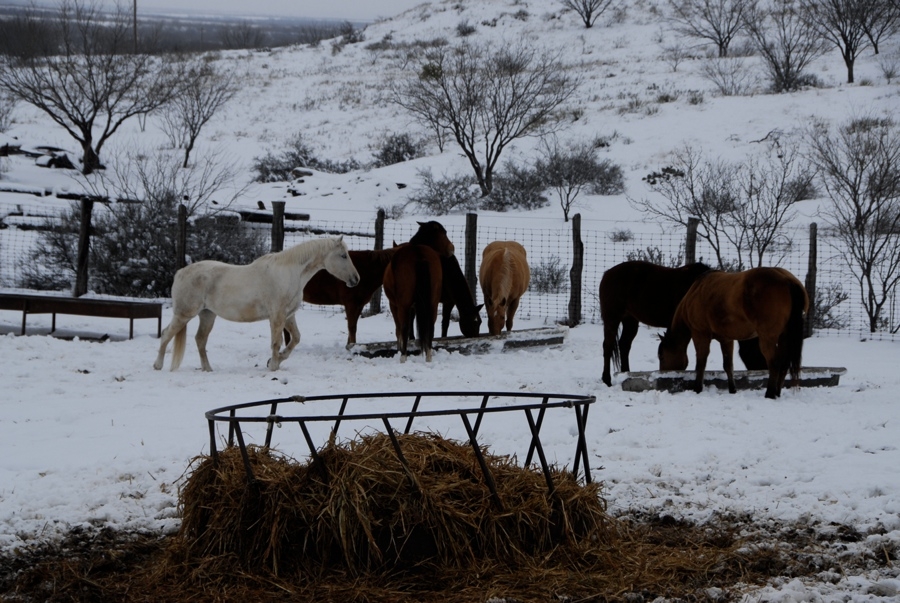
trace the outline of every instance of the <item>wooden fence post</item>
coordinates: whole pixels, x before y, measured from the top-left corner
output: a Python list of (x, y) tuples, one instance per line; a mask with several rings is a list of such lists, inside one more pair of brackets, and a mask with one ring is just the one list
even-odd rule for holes
[(465, 263), (464, 270), (467, 282), (474, 299), (477, 299), (477, 280), (476, 259), (478, 251), (477, 240), (477, 214), (473, 213), (466, 213), (466, 220), (465, 245)]
[(282, 251), (284, 246), (285, 210), (285, 201), (272, 201), (273, 214), (271, 234), (271, 252), (278, 252)]
[(685, 253), (684, 264), (688, 265), (696, 262), (696, 248), (697, 232), (699, 224), (699, 219), (695, 217), (690, 217), (688, 220), (687, 231), (685, 245)]
[(188, 211), (186, 205), (182, 203), (178, 206), (176, 241), (176, 270), (180, 269), (186, 266), (186, 259), (187, 251), (186, 247), (187, 223), (187, 215)]
[(573, 264), (570, 270), (570, 298), (568, 306), (568, 325), (572, 327), (576, 326), (580, 323), (582, 314), (582, 279), (584, 255), (584, 247), (581, 236), (581, 216), (579, 212), (572, 217), (573, 244), (574, 249), (573, 258)]
[(809, 231), (808, 267), (805, 282), (805, 286), (809, 300), (809, 307), (804, 325), (804, 337), (811, 337), (814, 331), (813, 326), (816, 317), (815, 312), (816, 279), (817, 273), (817, 225), (815, 222), (810, 224)]
[[(375, 228), (375, 234), (374, 251), (381, 251), (384, 247), (384, 236), (385, 214), (384, 209), (378, 209), (376, 217)], [(374, 293), (369, 304), (369, 309), (370, 315), (381, 314), (382, 288), (380, 285)]]
[(84, 196), (81, 200), (80, 229), (76, 265), (76, 277), (73, 290), (73, 296), (79, 297), (87, 293), (89, 270), (89, 259), (92, 213), (94, 201)]

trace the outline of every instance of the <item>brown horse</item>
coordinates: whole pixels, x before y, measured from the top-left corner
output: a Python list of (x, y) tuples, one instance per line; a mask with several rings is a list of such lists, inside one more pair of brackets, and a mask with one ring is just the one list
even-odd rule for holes
[[(697, 278), (712, 269), (705, 264), (696, 263), (674, 269), (645, 261), (626, 261), (611, 268), (604, 273), (599, 286), (600, 313), (604, 328), (602, 381), (608, 386), (612, 385), (610, 366), (611, 360), (617, 370), (629, 372), (629, 353), (640, 323), (659, 328), (668, 328), (680, 301)], [(739, 343), (740, 356), (748, 369), (766, 369), (766, 364), (754, 340)], [(619, 335), (620, 322), (623, 327)]]
[(442, 270), (443, 277), (441, 302), (442, 308), (442, 316), (441, 331), (442, 337), (447, 337), (452, 313), (454, 306), (458, 308), (460, 331), (464, 337), (475, 337), (479, 335), (482, 321), (479, 313), (483, 305), (476, 305), (474, 297), (458, 261), (455, 256), (441, 258)]
[(437, 306), (441, 301), (443, 276), (442, 259), (453, 257), (455, 248), (447, 236), (446, 229), (436, 221), (419, 222), (419, 229), (406, 245), (395, 246), (395, 253), (384, 272), (384, 290), (389, 302), (394, 322), (401, 362), (405, 362), (408, 355), (408, 342), (411, 335), (414, 318), (419, 336), (419, 345), (426, 357), (426, 361), (431, 362), (434, 327), (437, 316)]
[(441, 258), (432, 248), (424, 245), (405, 244), (395, 248), (396, 252), (385, 270), (384, 279), (384, 289), (395, 324), (395, 330), (401, 362), (405, 362), (408, 355), (408, 342), (411, 336), (413, 318), (415, 318), (416, 327), (419, 337), (419, 346), (428, 362), (432, 361), (434, 328), (442, 291), (442, 275)]
[(520, 298), (528, 288), (530, 280), (530, 271), (527, 261), (527, 255), (523, 246), (515, 241), (494, 241), (486, 246), (483, 252), (479, 275), (487, 313), (489, 333), (493, 335), (500, 335), (504, 324), (508, 332), (512, 330), (514, 316), (517, 310)]
[(698, 278), (685, 295), (675, 313), (671, 326), (662, 338), (658, 351), (661, 370), (685, 370), (688, 364), (687, 349), (689, 341), (693, 340), (697, 358), (694, 391), (702, 391), (704, 373), (712, 339), (719, 341), (730, 394), (737, 392), (733, 375), (733, 341), (759, 337), (759, 347), (770, 369), (765, 398), (778, 398), (789, 369), (795, 383), (800, 373), (803, 339), (803, 317), (808, 308), (809, 300), (803, 284), (786, 269), (762, 267), (735, 273), (710, 271)]
[(392, 248), (381, 250), (350, 250), (349, 255), (360, 276), (360, 282), (354, 287), (350, 288), (343, 282), (324, 270), (318, 272), (307, 284), (303, 292), (303, 302), (321, 305), (342, 305), (345, 310), (348, 330), (347, 349), (351, 348), (356, 342), (357, 325), (364, 307), (368, 304), (378, 287), (382, 286), (385, 270), (396, 250)]

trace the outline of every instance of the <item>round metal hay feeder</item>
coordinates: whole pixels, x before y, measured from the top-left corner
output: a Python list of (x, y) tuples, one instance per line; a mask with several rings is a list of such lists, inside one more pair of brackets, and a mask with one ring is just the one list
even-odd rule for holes
[[(228, 424), (228, 446), (238, 445), (249, 483), (255, 481), (248, 454), (244, 432), (251, 429), (254, 424), (265, 424), (264, 447), (271, 447), (274, 426), (295, 423), (299, 426), (313, 461), (321, 461), (309, 426), (331, 424), (325, 443), (336, 436), (342, 423), (364, 423), (368, 428), (378, 424), (392, 440), (394, 450), (402, 466), (407, 467), (393, 422), (406, 421), (401, 433), (409, 434), (416, 419), (432, 417), (459, 417), (495, 502), (500, 503), (495, 485), (477, 440), (483, 418), (498, 413), (524, 413), (531, 436), (524, 464), (530, 466), (536, 452), (549, 492), (554, 490), (552, 476), (540, 437), (540, 430), (547, 412), (573, 411), (577, 432), (572, 472), (576, 478), (583, 466), (585, 483), (591, 482), (585, 433), (589, 407), (596, 401), (596, 396), (521, 392), (397, 392), (393, 393), (365, 393), (310, 396), (296, 396), (230, 405), (210, 410), (205, 414), (209, 429), (211, 458), (217, 463), (216, 422)], [(302, 415), (294, 413), (294, 405), (329, 404), (340, 406), (336, 413)], [(391, 410), (375, 411), (367, 410), (379, 404), (394, 406)], [(347, 411), (351, 400), (354, 406), (363, 405), (363, 412)], [(422, 409), (423, 403), (427, 406), (433, 403), (442, 403), (440, 408), (432, 410)], [(405, 402), (410, 405), (407, 411), (396, 409)], [(454, 399), (457, 408), (447, 408)]]

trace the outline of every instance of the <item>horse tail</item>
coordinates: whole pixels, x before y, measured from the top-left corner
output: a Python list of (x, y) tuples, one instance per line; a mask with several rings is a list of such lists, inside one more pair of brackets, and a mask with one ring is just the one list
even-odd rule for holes
[(171, 364), (171, 370), (176, 370), (180, 365), (184, 356), (186, 345), (187, 323), (184, 323), (174, 337), (173, 344)]
[(617, 372), (621, 369), (620, 352), (619, 348), (620, 342), (620, 330), (617, 326), (614, 343), (611, 350), (611, 360), (614, 368)]
[(419, 335), (420, 348), (424, 351), (431, 348), (433, 337), (434, 324), (436, 317), (432, 314), (433, 310), (431, 294), (432, 290), (431, 273), (429, 265), (427, 261), (421, 259), (416, 262), (415, 276), (416, 280), (414, 296), (416, 328)]
[(800, 375), (804, 334), (804, 316), (808, 303), (808, 297), (804, 288), (799, 282), (790, 282), (791, 309), (787, 324), (779, 339), (779, 347), (784, 347), (784, 359), (790, 372), (793, 384), (797, 384)]

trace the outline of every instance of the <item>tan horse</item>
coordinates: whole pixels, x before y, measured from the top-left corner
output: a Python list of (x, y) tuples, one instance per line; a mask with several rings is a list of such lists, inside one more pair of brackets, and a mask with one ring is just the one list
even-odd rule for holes
[(759, 337), (759, 347), (770, 369), (765, 398), (779, 397), (788, 369), (796, 382), (800, 373), (803, 339), (803, 321), (809, 302), (805, 287), (793, 274), (781, 268), (761, 267), (734, 274), (715, 270), (702, 274), (690, 288), (678, 306), (671, 325), (662, 338), (658, 351), (660, 370), (685, 370), (688, 364), (687, 345), (693, 340), (696, 354), (696, 371), (694, 391), (702, 391), (704, 373), (712, 339), (719, 341), (722, 350), (724, 367), (728, 380), (729, 392), (736, 393), (733, 371), (733, 342)]
[[(360, 277), (352, 262), (345, 242), (340, 238), (322, 238), (310, 240), (283, 251), (264, 255), (248, 265), (238, 266), (210, 260), (196, 262), (176, 272), (172, 288), (173, 318), (163, 333), (157, 358), (153, 365), (156, 370), (162, 369), (167, 345), (174, 338), (171, 365), (171, 371), (179, 367), (184, 355), (187, 323), (199, 314), (199, 327), (195, 338), (203, 371), (212, 371), (206, 352), (207, 340), (217, 315), (229, 321), (246, 322), (269, 320), (271, 335), (271, 356), (267, 367), (276, 371), (300, 341), (300, 336), (295, 317), (305, 285), (322, 268), (352, 287), (359, 283)], [(289, 331), (290, 340), (282, 351), (283, 330)]]
[(494, 241), (485, 247), (479, 272), (479, 277), (483, 294), (488, 322), (488, 330), (491, 335), (499, 335), (505, 323), (507, 331), (511, 331), (515, 314), (521, 297), (528, 288), (530, 281), (530, 271), (527, 261), (526, 251), (522, 245), (514, 241)]

